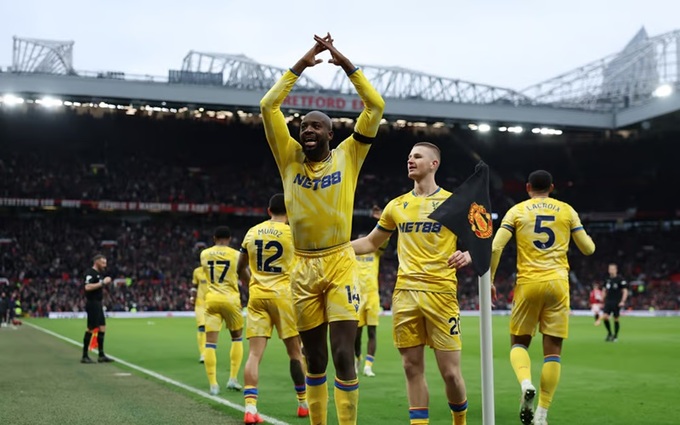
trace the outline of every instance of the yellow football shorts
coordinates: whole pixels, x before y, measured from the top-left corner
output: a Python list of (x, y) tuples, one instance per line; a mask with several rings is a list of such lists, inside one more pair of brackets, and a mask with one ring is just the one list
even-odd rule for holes
[(563, 338), (568, 338), (568, 329), (570, 309), (569, 284), (567, 279), (545, 281), (520, 284), (515, 287), (510, 322), (510, 332), (514, 335), (535, 335), (537, 324), (542, 334)]
[(298, 335), (292, 298), (290, 297), (270, 298), (249, 298), (247, 309), (246, 338), (257, 337), (262, 337), (271, 338), (272, 330), (275, 326), (280, 339), (287, 339)]
[(239, 330), (243, 328), (244, 322), (241, 310), (240, 295), (237, 293), (227, 295), (212, 293), (208, 293), (206, 296), (205, 320), (206, 332), (219, 332), (222, 328), (223, 321), (227, 328), (231, 331)]
[(361, 327), (368, 325), (369, 326), (377, 326), (379, 322), (380, 306), (380, 297), (378, 291), (373, 291), (361, 295), (361, 302), (359, 310), (359, 321), (358, 326)]
[(454, 293), (442, 293), (396, 289), (393, 294), (392, 310), (393, 314), (393, 333), (394, 343), (397, 348), (408, 348), (426, 344), (434, 349), (444, 351), (458, 351), (462, 349), (460, 321), (460, 313), (457, 299)]
[(297, 261), (291, 273), (291, 284), (297, 322), (297, 330), (302, 331), (312, 329), (326, 322), (345, 321), (349, 320), (358, 321), (358, 311), (360, 303), (360, 298), (357, 288), (357, 265), (351, 244), (347, 243), (340, 246), (326, 250), (316, 252), (302, 251), (296, 251)]

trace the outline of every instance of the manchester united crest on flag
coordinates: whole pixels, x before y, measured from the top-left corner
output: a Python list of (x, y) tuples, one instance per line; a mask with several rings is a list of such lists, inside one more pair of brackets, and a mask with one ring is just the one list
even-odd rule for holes
[(491, 214), (486, 209), (483, 205), (479, 205), (474, 201), (471, 205), (467, 216), (473, 232), (478, 238), (486, 239), (492, 236), (493, 230)]
[(436, 208), (434, 212), (429, 215), (431, 219), (436, 220), (457, 235), (461, 245), (461, 249), (468, 250), (472, 259), (472, 266), (478, 275), (482, 276), (490, 267), (491, 250), (493, 229), (489, 193), (489, 168), (484, 162), (480, 161), (475, 168), (475, 173), (459, 187), (453, 191), (453, 195)]

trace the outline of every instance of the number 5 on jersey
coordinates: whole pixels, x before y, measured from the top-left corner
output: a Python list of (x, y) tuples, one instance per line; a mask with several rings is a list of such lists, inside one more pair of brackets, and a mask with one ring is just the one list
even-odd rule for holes
[(545, 224), (555, 221), (555, 216), (551, 215), (537, 215), (535, 224), (534, 229), (534, 233), (547, 235), (547, 239), (544, 243), (540, 240), (534, 240), (533, 243), (536, 248), (541, 249), (548, 249), (554, 245), (556, 237), (554, 231), (549, 227)]

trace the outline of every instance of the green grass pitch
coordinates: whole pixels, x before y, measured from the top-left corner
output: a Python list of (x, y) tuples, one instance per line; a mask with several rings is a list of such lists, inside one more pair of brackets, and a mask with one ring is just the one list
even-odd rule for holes
[[(571, 317), (570, 337), (565, 343), (562, 355), (562, 378), (549, 414), (550, 424), (604, 425), (609, 424), (680, 424), (680, 360), (680, 318), (645, 318), (623, 317), (619, 342), (604, 343), (605, 333), (603, 326), (595, 327), (591, 317)], [(153, 318), (149, 319), (109, 319), (106, 340), (107, 353), (199, 389), (207, 391), (208, 386), (203, 365), (199, 364), (194, 320), (186, 318)], [(408, 424), (408, 410), (403, 373), (398, 352), (392, 345), (390, 317), (382, 317), (378, 334), (378, 349), (374, 366), (375, 378), (360, 377), (359, 424)], [(291, 424), (307, 424), (308, 420), (295, 418), (296, 398), (288, 371), (288, 360), (282, 343), (276, 337), (270, 341), (260, 371), (258, 410), (265, 414)], [(493, 318), (495, 419), (498, 425), (518, 424), (519, 388), (509, 362), (508, 317), (497, 316)], [(468, 424), (482, 424), (479, 329), (478, 317), (464, 317), (462, 321), (463, 341), (463, 375), (466, 381), (469, 405)], [(430, 391), (430, 424), (451, 424), (451, 418), (432, 352), (428, 349), (426, 360), (427, 377)], [(77, 341), (82, 340), (86, 320), (66, 319), (31, 319), (30, 322)], [(230, 340), (227, 332), (223, 331), (218, 347), (218, 377), (220, 384), (225, 384), (228, 377)], [(538, 387), (542, 357), (539, 335), (530, 348), (533, 378)], [(242, 394), (223, 390), (220, 396), (238, 404), (243, 403)], [(330, 386), (329, 424), (336, 424), (332, 388)], [(81, 351), (73, 346), (73, 373), (83, 366), (78, 363)], [(241, 413), (223, 406), (214, 406), (233, 418), (242, 419)], [(246, 342), (243, 364), (239, 376), (241, 383), (247, 352)], [(329, 365), (329, 382), (333, 380), (333, 368)], [(207, 404), (197, 403), (198, 409)]]

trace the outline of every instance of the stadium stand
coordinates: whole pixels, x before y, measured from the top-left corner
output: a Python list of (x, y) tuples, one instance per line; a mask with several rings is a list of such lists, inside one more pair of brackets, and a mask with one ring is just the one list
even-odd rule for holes
[[(265, 216), (262, 208), (271, 194), (281, 190), (281, 184), (257, 117), (248, 122), (128, 116), (120, 112), (98, 114), (67, 108), (57, 113), (28, 108), (23, 111), (0, 111), (3, 140), (0, 150), (0, 214), (3, 224), (0, 234), (0, 274), (13, 297), (20, 299), (25, 313), (42, 316), (50, 312), (83, 310), (80, 277), (92, 254), (99, 251), (108, 255), (112, 274), (117, 280), (105, 303), (110, 311), (164, 311), (192, 309), (187, 303), (189, 276), (201, 247), (209, 243), (213, 226), (226, 223), (234, 229), (237, 244), (247, 228)], [(439, 144), (443, 152), (442, 183), (453, 190), (469, 174), (480, 157), (492, 168), (492, 205), (501, 217), (510, 205), (524, 198), (524, 177), (534, 168), (546, 168), (554, 174), (558, 187), (555, 196), (576, 206), (598, 245), (596, 256), (572, 258), (572, 308), (585, 309), (590, 284), (602, 278), (607, 262), (616, 261), (635, 287), (629, 306), (636, 309), (679, 309), (680, 293), (679, 227), (676, 218), (676, 198), (667, 195), (668, 182), (679, 181), (674, 161), (680, 148), (667, 142), (678, 132), (637, 133), (626, 138), (604, 132), (575, 132), (548, 144), (527, 133), (520, 140), (508, 134), (489, 136), (459, 127), (425, 128), (386, 124), (364, 167), (357, 192), (357, 211), (381, 204), (412, 187), (404, 172), (406, 154), (415, 141), (426, 140)], [(158, 212), (153, 206), (144, 211), (122, 211), (115, 205), (106, 209), (100, 201), (221, 205), (223, 209), (201, 209), (196, 212)], [(383, 307), (388, 310), (396, 272), (394, 241), (381, 266), (381, 294)], [(511, 302), (513, 254), (504, 255), (497, 284), (501, 295), (496, 307), (505, 310)], [(477, 309), (477, 286), (470, 270), (462, 270), (459, 300), (463, 309)], [(17, 199), (79, 200), (78, 208), (64, 208), (64, 204), (16, 203)], [(358, 211), (354, 222), (355, 232), (370, 230), (376, 222)], [(342, 139), (352, 128), (341, 122), (336, 125), (336, 139)], [(295, 135), (295, 119), (290, 124)]]

